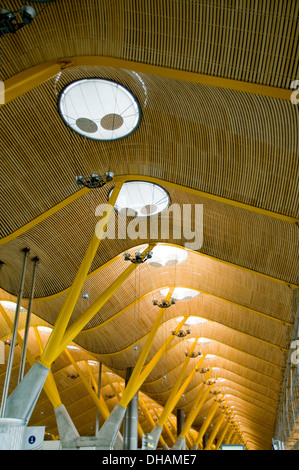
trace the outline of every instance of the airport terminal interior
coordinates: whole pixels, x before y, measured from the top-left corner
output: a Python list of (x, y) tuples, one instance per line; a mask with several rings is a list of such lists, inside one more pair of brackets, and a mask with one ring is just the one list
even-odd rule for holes
[(299, 450), (299, 309), (298, 278), (299, 218), (299, 0), (0, 0), (0, 167), (1, 171), (0, 310), (0, 450), (18, 450), (110, 450), (116, 455), (119, 450), (181, 451), (224, 450)]

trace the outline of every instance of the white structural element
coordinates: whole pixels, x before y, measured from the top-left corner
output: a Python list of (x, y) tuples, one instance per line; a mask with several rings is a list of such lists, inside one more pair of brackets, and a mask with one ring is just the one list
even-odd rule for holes
[[(174, 299), (177, 301), (187, 301), (191, 300), (195, 297), (199, 296), (200, 292), (199, 291), (188, 288), (176, 287), (178, 288), (175, 288), (173, 293), (172, 295), (172, 299)], [(165, 297), (170, 289), (166, 288), (159, 291), (162, 296)]]
[(118, 212), (128, 210), (127, 216), (142, 217), (146, 217), (156, 215), (164, 211), (168, 207), (170, 200), (168, 193), (166, 190), (157, 184), (144, 181), (130, 181), (124, 183), (122, 187), (116, 202), (115, 208)]
[(151, 266), (155, 267), (172, 266), (183, 263), (187, 260), (189, 255), (187, 250), (182, 248), (178, 248), (173, 246), (167, 245), (158, 245), (153, 248), (152, 252), (153, 254), (151, 259), (147, 260), (147, 263)]
[(105, 141), (115, 140), (123, 138), (134, 132), (140, 123), (141, 115), (140, 107), (138, 102), (131, 92), (118, 83), (106, 79), (98, 78), (92, 78), (75, 81), (68, 85), (62, 92), (59, 99), (59, 111), (64, 122), (80, 135), (96, 140)]
[(23, 450), (24, 442), (24, 433), (26, 428), (26, 424), (25, 420), (21, 419), (11, 418), (0, 418), (0, 450)]

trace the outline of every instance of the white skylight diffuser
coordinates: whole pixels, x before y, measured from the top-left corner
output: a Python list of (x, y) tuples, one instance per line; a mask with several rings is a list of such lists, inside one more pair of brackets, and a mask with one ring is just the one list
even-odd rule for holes
[(123, 86), (113, 81), (97, 78), (79, 80), (72, 83), (67, 86), (60, 95), (59, 104), (59, 111), (65, 123), (80, 135), (93, 139), (103, 141), (117, 140), (125, 137), (132, 133), (138, 126), (141, 118), (141, 112), (139, 104), (135, 97)]
[(184, 262), (188, 259), (188, 251), (184, 249), (179, 248), (167, 245), (157, 245), (152, 249), (153, 254), (152, 258), (146, 261), (149, 265), (154, 267), (173, 266), (180, 264)]
[[(188, 301), (201, 294), (196, 290), (185, 288), (177, 287), (179, 288), (175, 288), (173, 294), (172, 293), (172, 298), (178, 301), (182, 300), (183, 301)], [(165, 289), (160, 290), (160, 294), (165, 297), (166, 297), (167, 294), (169, 289), (167, 288)]]
[(157, 184), (143, 181), (130, 181), (123, 184), (115, 205), (115, 208), (118, 212), (130, 209), (129, 216), (144, 217), (156, 215), (162, 212), (168, 207), (170, 200), (169, 196), (166, 190)]

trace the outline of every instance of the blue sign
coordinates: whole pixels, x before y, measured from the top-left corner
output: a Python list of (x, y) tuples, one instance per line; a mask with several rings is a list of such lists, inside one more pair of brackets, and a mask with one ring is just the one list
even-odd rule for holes
[(31, 435), (28, 440), (29, 444), (34, 444), (36, 440), (36, 437), (33, 435)]

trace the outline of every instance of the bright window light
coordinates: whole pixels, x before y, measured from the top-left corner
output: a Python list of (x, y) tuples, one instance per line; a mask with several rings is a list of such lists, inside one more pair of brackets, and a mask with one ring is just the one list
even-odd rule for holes
[[(166, 190), (160, 186), (156, 184), (144, 181), (131, 181), (123, 184), (115, 205), (115, 210), (119, 211), (131, 210), (128, 214), (129, 216), (140, 217), (144, 217), (156, 215), (162, 212), (168, 207), (170, 200), (169, 196)], [(111, 190), (109, 196), (110, 197), (113, 190)]]
[(52, 332), (52, 328), (44, 326), (38, 326), (38, 330), (44, 333), (50, 333)]
[[(194, 316), (189, 316), (186, 321), (185, 324), (185, 326), (197, 326), (203, 323), (209, 321), (205, 319), (200, 317)], [(182, 316), (177, 318), (178, 323), (182, 321), (184, 317), (183, 318)]]
[[(185, 288), (177, 287), (179, 288), (175, 288), (173, 294), (172, 293), (172, 298), (178, 301), (180, 300), (185, 301), (189, 301), (196, 297), (200, 295), (200, 294), (201, 293), (196, 290)], [(165, 297), (166, 297), (167, 294), (169, 290), (169, 288), (165, 288), (165, 289), (160, 290), (160, 294)]]
[(157, 245), (152, 249), (153, 254), (152, 258), (146, 261), (149, 265), (154, 267), (173, 266), (180, 264), (184, 262), (188, 259), (188, 255), (189, 255), (187, 250), (167, 245)]
[(211, 354), (207, 354), (205, 357), (205, 359), (209, 359), (212, 360), (216, 358), (216, 355)]
[(72, 345), (68, 345), (67, 348), (67, 349), (72, 350), (80, 350), (80, 348), (76, 346)]
[[(11, 301), (0, 301), (1, 305), (6, 309), (11, 311), (15, 311), (16, 309), (16, 303)], [(25, 308), (21, 307), (20, 310), (21, 312), (25, 312), (26, 310)]]
[(202, 337), (198, 339), (198, 344), (208, 344), (212, 341), (210, 339), (203, 337)]
[(78, 80), (68, 85), (61, 94), (59, 100), (59, 111), (63, 120), (72, 129), (80, 135), (93, 139), (103, 141), (117, 140), (125, 137), (132, 133), (139, 125), (141, 117), (141, 111), (138, 102), (131, 92), (121, 85), (115, 82), (109, 80), (97, 78)]
[(92, 360), (88, 360), (88, 363), (91, 365), (97, 365), (100, 364), (96, 361)]

